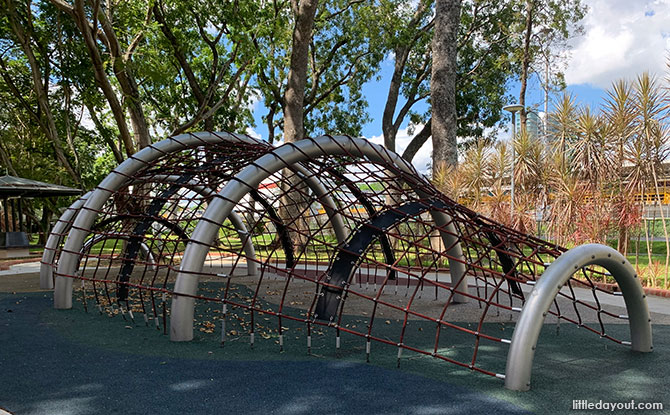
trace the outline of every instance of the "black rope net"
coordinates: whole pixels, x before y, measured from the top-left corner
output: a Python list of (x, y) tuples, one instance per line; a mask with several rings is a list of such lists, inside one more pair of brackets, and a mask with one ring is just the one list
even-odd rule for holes
[[(222, 343), (232, 340), (272, 341), (281, 349), (287, 341), (302, 342), (311, 353), (320, 338), (334, 337), (334, 349), (340, 354), (350, 350), (364, 352), (369, 360), (373, 342), (397, 349), (398, 362), (415, 354), (429, 356), (500, 378), (512, 327), (536, 279), (566, 249), (499, 224), (450, 200), (419, 174), (408, 174), (394, 165), (347, 155), (317, 157), (274, 173), (250, 190), (220, 227), (201, 274), (195, 334), (216, 336)], [(170, 298), (187, 243), (211, 200), (237, 173), (274, 148), (263, 142), (253, 144), (223, 142), (192, 147), (166, 154), (127, 178), (127, 185), (116, 191), (100, 211), (82, 250), (78, 270), (74, 275), (53, 274), (81, 281), (75, 294), (86, 308), (157, 327), (167, 333)], [(626, 319), (600, 298), (613, 294), (606, 272), (597, 266), (580, 269), (559, 293), (549, 313), (555, 321), (572, 323), (620, 344), (624, 342), (606, 332), (606, 324)], [(451, 280), (449, 263), (463, 262), (467, 289), (456, 289), (460, 281)], [(453, 256), (442, 235), (453, 234), (462, 249), (462, 257)], [(332, 217), (340, 216), (345, 238), (339, 242)], [(450, 223), (437, 226), (431, 211), (445, 214)], [(51, 265), (55, 268), (63, 246), (64, 234)]]

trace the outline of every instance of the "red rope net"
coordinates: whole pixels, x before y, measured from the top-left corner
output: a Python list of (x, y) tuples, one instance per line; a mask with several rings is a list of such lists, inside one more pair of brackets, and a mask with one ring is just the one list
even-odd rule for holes
[[(491, 221), (445, 197), (425, 178), (405, 172), (394, 165), (346, 155), (314, 158), (271, 175), (245, 196), (221, 226), (203, 267), (198, 303), (216, 305), (213, 317), (197, 314), (197, 333), (220, 333), (221, 342), (245, 334), (254, 342), (257, 334), (264, 340), (271, 338), (283, 348), (288, 326), (305, 334), (308, 349), (314, 337), (332, 329), (338, 351), (345, 335), (351, 345), (359, 337), (369, 359), (372, 341), (398, 348), (398, 362), (404, 350), (433, 357), (490, 375), (505, 372), (499, 351), (508, 344), (512, 331), (504, 332), (504, 324), (515, 320), (537, 277), (565, 249)], [(186, 245), (212, 199), (237, 173), (274, 148), (265, 143), (221, 142), (168, 153), (126, 178), (126, 185), (114, 192), (98, 214), (80, 255), (79, 267), (75, 275), (58, 275), (81, 280), (77, 295), (86, 309), (94, 305), (101, 313), (116, 314), (157, 327), (167, 333), (170, 298)], [(556, 322), (567, 321), (621, 344), (606, 332), (606, 323), (626, 318), (600, 301), (602, 295), (613, 295), (598, 282), (608, 279), (603, 269), (592, 267), (579, 270), (559, 293), (550, 312)], [(467, 289), (457, 290), (448, 263), (464, 263)], [(453, 246), (445, 246), (444, 234), (453, 234), (462, 249), (463, 257), (451, 256)], [(445, 213), (451, 222), (437, 227), (430, 211)], [(345, 240), (338, 241), (333, 216), (342, 218)], [(55, 270), (67, 232), (63, 232), (51, 264)], [(320, 195), (313, 189), (316, 181), (323, 187)], [(488, 350), (497, 350), (490, 359), (485, 357)], [(457, 295), (469, 301), (456, 303)]]

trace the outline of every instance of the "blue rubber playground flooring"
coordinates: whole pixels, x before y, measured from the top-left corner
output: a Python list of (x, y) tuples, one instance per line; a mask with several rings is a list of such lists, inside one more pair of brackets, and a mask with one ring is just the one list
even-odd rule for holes
[[(276, 341), (257, 336), (254, 348), (249, 347), (249, 335), (229, 339), (224, 347), (219, 346), (216, 335), (199, 332), (195, 340), (188, 343), (173, 343), (156, 328), (85, 310), (79, 304), (67, 311), (52, 310), (52, 293), (0, 294), (0, 407), (16, 414), (220, 414), (236, 413), (317, 414), (346, 413), (468, 414), (579, 413), (571, 410), (572, 399), (661, 402), (670, 407), (666, 381), (670, 376), (670, 326), (654, 326), (654, 353), (633, 353), (626, 347), (599, 338), (593, 334), (565, 324), (557, 331), (554, 325), (547, 325), (541, 335), (534, 363), (531, 392), (512, 392), (504, 389), (502, 380), (470, 371), (432, 358), (406, 353), (397, 369), (397, 349), (373, 342), (370, 363), (365, 363), (365, 346), (360, 338), (343, 338), (341, 355), (336, 355), (334, 341), (326, 334), (314, 340), (312, 354), (306, 354), (305, 338), (294, 329), (288, 331), (284, 352), (280, 353)], [(612, 334), (627, 338), (627, 325), (608, 326)]]

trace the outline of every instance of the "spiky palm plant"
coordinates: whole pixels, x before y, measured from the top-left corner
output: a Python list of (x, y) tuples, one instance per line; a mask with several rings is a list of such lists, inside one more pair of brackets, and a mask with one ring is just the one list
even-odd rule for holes
[(478, 140), (465, 151), (463, 163), (459, 167), (460, 172), (470, 203), (470, 207), (475, 210), (480, 210), (482, 206), (482, 195), (485, 187), (488, 187), (492, 183), (491, 161), (489, 157), (490, 153), (490, 146), (483, 140)]
[(543, 151), (541, 142), (537, 139), (533, 137), (525, 131), (521, 131), (514, 142), (515, 151), (516, 155), (515, 160), (515, 182), (524, 193), (534, 193), (541, 183), (543, 158)]
[(607, 94), (603, 116), (610, 128), (609, 138), (615, 147), (613, 157), (616, 173), (614, 177), (613, 190), (615, 191), (613, 207), (615, 219), (617, 223), (618, 233), (617, 248), (622, 254), (627, 255), (629, 229), (639, 222), (639, 210), (635, 206), (634, 194), (625, 186), (624, 177), (625, 148), (634, 131), (634, 121), (635, 117), (632, 85), (627, 81), (623, 79), (613, 83)]
[(599, 191), (604, 181), (603, 178), (610, 177), (615, 170), (612, 160), (612, 153), (613, 147), (607, 137), (607, 129), (606, 124), (601, 121), (600, 117), (592, 113), (587, 105), (579, 111), (576, 125), (578, 134), (575, 142), (570, 146), (572, 151), (572, 163), (575, 169), (578, 173), (578, 177), (588, 182), (592, 191)]
[(510, 155), (508, 143), (501, 141), (496, 143), (489, 156), (489, 161), (491, 185), (489, 191), (489, 195), (486, 202), (486, 212), (493, 220), (512, 226), (511, 218), (509, 212), (509, 195), (506, 189), (506, 181), (509, 177), (510, 165)]
[(561, 165), (567, 161), (568, 154), (566, 150), (568, 145), (575, 139), (577, 129), (576, 125), (577, 109), (574, 96), (565, 92), (555, 103), (553, 112), (548, 115), (548, 121), (549, 127), (548, 136), (552, 139), (554, 151), (561, 150), (560, 155), (562, 154)]
[(462, 173), (462, 169), (451, 167), (445, 165), (437, 169), (433, 175), (432, 182), (440, 191), (455, 201), (461, 200), (465, 195), (464, 177)]
[[(660, 202), (660, 193), (658, 175), (669, 155), (668, 144), (668, 136), (663, 125), (665, 117), (664, 109), (665, 91), (658, 84), (655, 77), (646, 72), (637, 77), (633, 87), (635, 108), (635, 134), (642, 144), (644, 158), (640, 160), (641, 168), (654, 192), (656, 202)], [(669, 268), (670, 264), (670, 241), (663, 206), (659, 205), (659, 210), (666, 243), (666, 272), (664, 276), (664, 286), (667, 286)], [(645, 234), (647, 241), (647, 252), (651, 264), (651, 243), (647, 227), (645, 224)]]
[(568, 237), (574, 233), (574, 225), (578, 216), (578, 212), (579, 208), (584, 202), (586, 192), (585, 187), (582, 182), (578, 179), (577, 175), (571, 164), (565, 162), (567, 157), (563, 154), (564, 150), (559, 147), (555, 149), (552, 157), (548, 159), (548, 164), (550, 172), (549, 181), (549, 186), (551, 189), (551, 207), (549, 211), (549, 229), (554, 236), (557, 243), (562, 244), (568, 241)]

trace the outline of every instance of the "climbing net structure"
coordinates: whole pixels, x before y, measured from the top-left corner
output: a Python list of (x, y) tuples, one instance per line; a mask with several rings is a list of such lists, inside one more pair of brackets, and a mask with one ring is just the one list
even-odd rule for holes
[[(308, 350), (315, 336), (332, 331), (337, 351), (358, 343), (369, 360), (375, 342), (396, 349), (398, 361), (414, 352), (504, 379), (509, 389), (528, 390), (534, 350), (545, 317), (581, 326), (599, 336), (641, 351), (651, 351), (651, 331), (644, 293), (631, 265), (617, 252), (602, 245), (586, 245), (568, 250), (494, 222), (449, 199), (399, 156), (364, 139), (325, 136), (275, 147), (256, 139), (224, 133), (197, 133), (168, 138), (147, 148), (125, 161), (94, 189), (68, 208), (53, 228), (42, 260), (41, 285), (54, 288), (55, 308), (71, 308), (74, 296), (88, 308), (157, 326), (175, 341), (190, 341), (196, 333), (220, 332), (220, 342), (243, 335), (251, 342), (274, 341), (283, 348), (289, 327), (304, 333)], [(616, 339), (605, 330), (607, 323), (628, 319), (631, 338)], [(609, 309), (602, 296), (624, 295), (627, 314)], [(194, 309), (204, 303), (216, 309), (216, 315), (206, 321)], [(500, 324), (516, 322), (513, 336), (504, 336)], [(616, 279), (617, 291), (602, 283)], [(73, 281), (78, 281), (77, 295), (73, 295)]]

